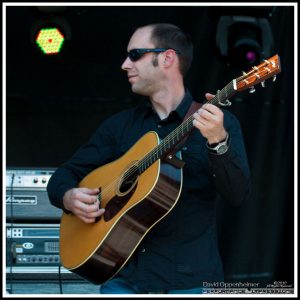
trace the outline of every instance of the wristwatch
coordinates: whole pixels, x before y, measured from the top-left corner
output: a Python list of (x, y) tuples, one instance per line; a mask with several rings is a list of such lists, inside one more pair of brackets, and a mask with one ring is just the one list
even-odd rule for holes
[(207, 142), (206, 141), (206, 145), (209, 151), (214, 154), (218, 155), (222, 155), (222, 154), (226, 153), (229, 147), (229, 134), (228, 132), (226, 138), (222, 141), (218, 143), (212, 144), (211, 145)]

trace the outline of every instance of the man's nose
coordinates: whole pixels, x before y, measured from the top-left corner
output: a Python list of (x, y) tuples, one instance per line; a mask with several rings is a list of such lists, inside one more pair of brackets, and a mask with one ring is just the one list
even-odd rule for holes
[(121, 69), (125, 71), (131, 68), (132, 67), (132, 63), (130, 59), (128, 58), (130, 57), (126, 57), (126, 58), (121, 66)]

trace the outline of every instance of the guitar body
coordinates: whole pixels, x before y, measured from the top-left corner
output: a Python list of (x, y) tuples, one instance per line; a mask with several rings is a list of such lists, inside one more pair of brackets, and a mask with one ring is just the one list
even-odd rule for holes
[[(68, 269), (97, 284), (101, 284), (114, 276), (125, 264), (149, 230), (170, 212), (178, 200), (182, 185), (182, 165), (171, 156), (165, 157), (193, 128), (193, 118), (192, 114), (160, 143), (156, 132), (150, 132), (146, 134), (125, 154), (117, 160), (95, 170), (86, 176), (80, 183), (79, 187), (99, 188), (100, 192), (101, 207), (105, 207), (105, 212), (97, 222), (90, 224), (86, 224), (72, 214), (63, 214), (61, 222), (60, 239), (60, 251), (62, 264)], [(208, 102), (217, 106), (226, 106), (231, 104), (228, 98), (240, 91), (250, 88), (259, 83), (264, 84), (265, 79), (273, 77), (273, 81), (277, 79), (275, 75), (281, 71), (279, 55), (275, 55), (232, 81), (220, 91)], [(171, 164), (160, 161), (164, 156)]]
[(159, 141), (156, 132), (149, 132), (142, 137), (127, 153), (117, 160), (96, 169), (85, 177), (80, 183), (79, 187), (97, 188), (101, 189), (101, 206), (107, 210), (97, 222), (88, 225), (72, 214), (63, 214), (61, 221), (60, 238), (60, 253), (63, 266), (96, 284), (100, 284), (112, 278), (124, 265), (133, 253), (148, 231), (158, 222), (169, 213), (176, 203), (180, 195), (182, 183), (182, 170), (158, 160), (154, 163), (141, 174), (133, 177), (130, 184), (124, 184), (124, 174), (134, 174), (134, 165), (158, 145)]

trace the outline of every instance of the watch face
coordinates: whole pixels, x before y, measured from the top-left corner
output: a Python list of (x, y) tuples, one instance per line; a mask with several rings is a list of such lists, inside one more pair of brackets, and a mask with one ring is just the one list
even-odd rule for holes
[(224, 144), (223, 145), (219, 145), (221, 146), (217, 149), (217, 153), (220, 154), (224, 154), (228, 149), (228, 145)]

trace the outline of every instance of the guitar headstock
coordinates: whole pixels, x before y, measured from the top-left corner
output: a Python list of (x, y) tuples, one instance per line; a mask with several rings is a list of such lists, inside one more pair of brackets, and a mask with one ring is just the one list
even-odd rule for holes
[(281, 71), (280, 60), (278, 55), (277, 54), (272, 57), (266, 60), (258, 66), (252, 67), (252, 70), (247, 73), (243, 73), (243, 76), (240, 77), (235, 79), (236, 86), (235, 90), (240, 91), (250, 88), (253, 93), (255, 91), (253, 87), (255, 85), (261, 82), (263, 87), (264, 85), (264, 81), (269, 78), (272, 77), (274, 82), (276, 78), (276, 74), (280, 72)]

